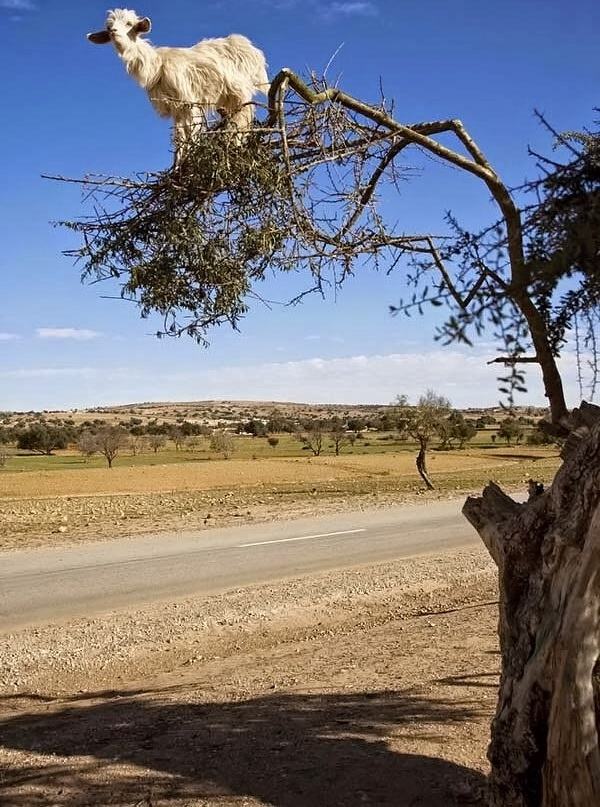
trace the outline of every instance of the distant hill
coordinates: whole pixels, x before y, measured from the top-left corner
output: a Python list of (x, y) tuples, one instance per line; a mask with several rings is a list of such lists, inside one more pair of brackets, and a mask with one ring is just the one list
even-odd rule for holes
[[(137, 418), (143, 423), (153, 420), (172, 422), (186, 420), (210, 425), (218, 422), (257, 419), (267, 419), (275, 412), (282, 416), (293, 418), (361, 418), (370, 418), (390, 410), (393, 405), (357, 404), (311, 404), (296, 402), (238, 400), (234, 401), (218, 400), (180, 402), (143, 402), (113, 406), (61, 411), (25, 412), (0, 412), (0, 421), (7, 425), (18, 420), (23, 423), (43, 417), (47, 420), (70, 421), (77, 425), (86, 420), (121, 421)], [(460, 410), (467, 416), (475, 419), (488, 413), (500, 421), (506, 414), (501, 407), (473, 408)], [(545, 409), (537, 407), (521, 407), (516, 410), (517, 415), (539, 418), (545, 414)]]

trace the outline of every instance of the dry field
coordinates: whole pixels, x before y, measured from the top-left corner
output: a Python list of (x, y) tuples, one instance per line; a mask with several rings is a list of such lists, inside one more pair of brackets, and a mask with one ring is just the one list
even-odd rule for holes
[[(372, 455), (323, 456), (308, 458), (284, 458), (252, 460), (218, 460), (149, 466), (82, 469), (75, 471), (36, 471), (25, 473), (4, 472), (0, 478), (0, 497), (4, 499), (55, 496), (77, 496), (172, 492), (302, 483), (309, 485), (326, 481), (372, 479), (379, 477), (412, 478), (418, 483), (413, 457), (408, 451), (396, 454)], [(455, 452), (431, 453), (428, 462), (432, 475), (456, 473), (460, 474), (487, 468), (492, 474), (495, 469), (518, 466), (519, 462), (548, 459), (548, 451), (518, 448), (483, 452)]]
[[(398, 453), (290, 458), (240, 459), (184, 462), (164, 465), (23, 472), (0, 474), (0, 550), (53, 543), (60, 544), (164, 530), (193, 529), (262, 520), (266, 521), (341, 509), (382, 506), (425, 496), (414, 466), (414, 457), (407, 451)], [(527, 478), (550, 479), (559, 463), (556, 451), (521, 447), (513, 449), (471, 450), (430, 454), (430, 472), (438, 487), (438, 497), (478, 491), (491, 477), (507, 486), (525, 488)]]

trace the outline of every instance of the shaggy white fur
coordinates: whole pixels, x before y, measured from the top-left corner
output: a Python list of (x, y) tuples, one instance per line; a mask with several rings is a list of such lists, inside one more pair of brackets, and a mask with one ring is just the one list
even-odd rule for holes
[(97, 44), (112, 43), (130, 75), (145, 89), (154, 108), (161, 116), (171, 118), (174, 122), (175, 151), (177, 156), (199, 128), (205, 125), (207, 113), (216, 110), (241, 132), (250, 129), (254, 118), (253, 96), (258, 92), (267, 93), (269, 86), (264, 53), (243, 36), (234, 34), (223, 38), (205, 39), (190, 47), (155, 47), (141, 36), (151, 30), (151, 21), (148, 17), (140, 18), (133, 10), (116, 9), (108, 12), (105, 30), (87, 35), (89, 40)]

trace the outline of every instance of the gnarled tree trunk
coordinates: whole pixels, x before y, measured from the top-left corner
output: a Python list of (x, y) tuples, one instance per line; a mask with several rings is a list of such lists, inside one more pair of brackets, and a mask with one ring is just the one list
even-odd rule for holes
[(491, 763), (490, 800), (491, 807), (593, 807), (600, 804), (600, 761), (599, 730), (594, 673), (600, 654), (600, 408), (585, 404), (573, 413), (573, 429), (562, 452), (564, 462), (549, 489), (524, 504), (517, 503), (491, 483), (478, 498), (468, 498), (463, 511), (481, 537), (498, 566), (500, 594), (499, 632), (502, 660), (500, 691), (488, 755)]
[(420, 441), (420, 448), (416, 460), (416, 467), (428, 490), (434, 490), (435, 488), (428, 475), (426, 459), (427, 447), (427, 443)]

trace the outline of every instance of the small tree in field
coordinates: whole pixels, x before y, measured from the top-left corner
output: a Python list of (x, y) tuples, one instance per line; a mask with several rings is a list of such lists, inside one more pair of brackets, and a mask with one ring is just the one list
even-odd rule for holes
[(5, 468), (8, 457), (8, 453), (5, 447), (1, 444), (0, 445), (0, 468)]
[(127, 445), (131, 453), (134, 457), (143, 452), (147, 449), (148, 445), (147, 439), (145, 435), (139, 434), (135, 434), (131, 433), (127, 442)]
[(278, 437), (274, 436), (269, 436), (267, 440), (268, 444), (274, 449), (278, 446), (280, 441)]
[(93, 456), (98, 450), (96, 435), (89, 431), (85, 431), (80, 434), (77, 442), (77, 446), (80, 453), (87, 459)]
[(455, 438), (458, 442), (459, 449), (463, 449), (465, 444), (473, 439), (477, 435), (477, 430), (472, 421), (468, 420), (461, 416), (461, 420), (454, 423), (453, 432)]
[(324, 432), (320, 424), (314, 424), (310, 429), (304, 432), (297, 432), (295, 438), (306, 448), (312, 452), (313, 456), (320, 456), (323, 450), (324, 444)]
[(233, 455), (235, 447), (235, 440), (232, 434), (223, 430), (216, 430), (212, 432), (210, 440), (210, 450), (216, 453), (220, 453), (224, 459), (228, 459)]
[(169, 433), (172, 440), (175, 446), (176, 451), (180, 451), (185, 443), (186, 437), (185, 431), (180, 427), (173, 427)]
[(445, 420), (441, 422), (438, 432), (441, 441), (440, 450), (453, 448), (454, 444), (458, 442), (458, 448), (463, 449), (465, 442), (469, 441), (475, 437), (477, 430), (473, 423), (465, 418), (462, 413), (454, 411)]
[(35, 424), (30, 427), (19, 434), (17, 442), (17, 447), (21, 449), (33, 451), (33, 453), (50, 456), (58, 449), (64, 449), (68, 446), (69, 435), (68, 431), (63, 428), (44, 424)]
[[(261, 292), (260, 284), (273, 271), (305, 273), (307, 293), (337, 286), (369, 266), (389, 271), (407, 264), (408, 297), (392, 309), (410, 315), (430, 306), (444, 307), (448, 314), (437, 335), (443, 342), (468, 344), (489, 333), (497, 339), (501, 391), (509, 410), (526, 386), (522, 366), (538, 367), (550, 409), (546, 428), (564, 440), (563, 463), (550, 487), (524, 504), (513, 500), (493, 483), (466, 501), (462, 512), (478, 532), (498, 568), (501, 678), (488, 755), (490, 760), (489, 797), (491, 807), (589, 807), (600, 804), (600, 720), (596, 688), (600, 653), (600, 408), (586, 403), (569, 411), (557, 360), (569, 340), (576, 346), (581, 398), (592, 398), (598, 384), (598, 328), (600, 320), (600, 134), (553, 134), (557, 148), (551, 159), (536, 154), (539, 177), (512, 191), (462, 122), (454, 117), (413, 123), (396, 119), (386, 99), (371, 105), (316, 77), (306, 81), (284, 68), (270, 82), (268, 115), (241, 146), (220, 129), (196, 140), (187, 153), (184, 169), (122, 178), (90, 177), (87, 183), (93, 213), (67, 226), (82, 235), (82, 247), (73, 253), (82, 262), (84, 278), (120, 282), (123, 296), (138, 303), (142, 314), (160, 313), (168, 335), (188, 334), (205, 343), (207, 330), (224, 322), (236, 327)], [(449, 214), (443, 234), (433, 226), (424, 233), (407, 234), (378, 204), (378, 189), (398, 187), (413, 150), (474, 180), (494, 206), (488, 226), (474, 233)]]
[(95, 436), (95, 440), (96, 450), (103, 455), (107, 462), (108, 468), (112, 468), (114, 461), (120, 452), (127, 444), (127, 432), (119, 426), (106, 426), (99, 430)]
[(415, 406), (409, 406), (406, 396), (399, 396), (397, 400), (397, 414), (401, 432), (407, 434), (418, 444), (419, 448), (416, 460), (416, 467), (428, 490), (435, 490), (434, 486), (428, 474), (427, 465), (427, 453), (433, 441), (439, 434), (451, 410), (451, 403), (444, 397), (436, 393), (432, 390), (428, 390), (426, 394), (420, 397)]
[(498, 436), (506, 440), (507, 445), (510, 446), (513, 440), (518, 443), (522, 438), (524, 433), (524, 429), (521, 423), (520, 423), (513, 417), (508, 417), (502, 421), (498, 430)]
[(186, 449), (193, 452), (198, 450), (200, 443), (200, 436), (195, 434), (191, 434), (186, 437), (184, 445)]
[(350, 436), (342, 421), (336, 420), (328, 434), (333, 444), (335, 455), (339, 456), (341, 448), (345, 445), (351, 442)]
[(155, 454), (166, 445), (166, 438), (164, 434), (158, 433), (153, 433), (148, 435), (147, 436), (147, 444), (152, 450)]

